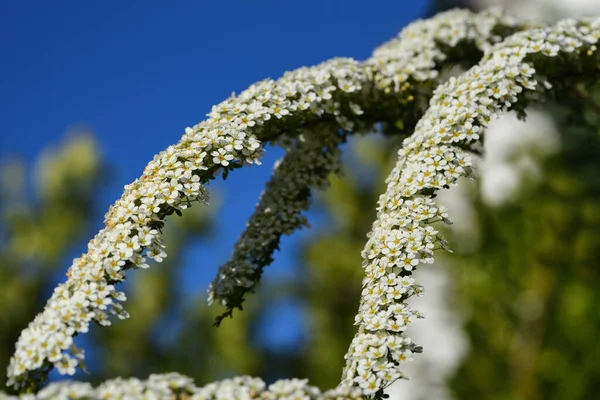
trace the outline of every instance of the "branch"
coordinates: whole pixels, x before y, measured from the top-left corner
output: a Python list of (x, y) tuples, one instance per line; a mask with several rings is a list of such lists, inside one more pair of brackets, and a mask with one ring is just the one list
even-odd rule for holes
[(346, 356), (347, 362), (341, 385), (353, 385), (361, 387), (365, 394), (379, 396), (381, 390), (402, 376), (399, 367), (413, 352), (421, 350), (403, 333), (406, 324), (420, 315), (407, 306), (406, 300), (422, 291), (409, 276), (422, 264), (433, 262), (433, 249), (437, 247), (446, 248), (446, 244), (432, 224), (441, 220), (448, 221), (445, 212), (432, 201), (436, 191), (454, 185), (460, 176), (472, 176), (472, 163), (465, 149), (479, 140), (489, 122), (508, 110), (522, 112), (529, 103), (543, 99), (544, 91), (574, 73), (587, 77), (597, 74), (599, 59), (596, 44), (600, 37), (600, 19), (588, 22), (569, 20), (560, 22), (554, 27), (521, 32), (488, 49), (482, 61), (457, 79), (453, 78), (438, 88), (430, 103), (430, 108), (419, 122), (413, 135), (405, 141), (398, 155), (398, 162), (387, 180), (387, 192), (380, 198), (377, 219), (362, 254), (366, 276), (363, 282), (364, 291), (356, 320), (359, 329)]

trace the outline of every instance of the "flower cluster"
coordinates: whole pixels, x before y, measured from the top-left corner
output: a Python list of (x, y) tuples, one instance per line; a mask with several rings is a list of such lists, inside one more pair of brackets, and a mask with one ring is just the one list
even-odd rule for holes
[[(512, 19), (496, 11), (489, 11), (478, 14), (463, 10), (455, 10), (441, 14), (429, 20), (414, 22), (403, 30), (399, 36), (375, 50), (374, 55), (359, 66), (365, 70), (358, 81), (345, 79), (342, 90), (354, 92), (360, 89), (367, 96), (354, 97), (354, 102), (346, 100), (347, 106), (340, 100), (332, 112), (344, 128), (359, 132), (370, 131), (374, 123), (384, 119), (393, 119), (394, 111), (406, 102), (412, 103), (411, 113), (421, 115), (420, 105), (426, 105), (431, 94), (427, 87), (434, 84), (441, 68), (452, 55), (444, 51), (449, 48), (457, 50), (456, 61), (475, 63), (462, 55), (459, 43), (463, 44), (465, 54), (473, 47), (482, 51), (501, 38), (517, 26)], [(223, 316), (230, 315), (233, 307), (240, 307), (246, 293), (253, 290), (260, 279), (264, 267), (272, 262), (273, 254), (282, 235), (292, 233), (308, 223), (301, 213), (310, 206), (310, 190), (326, 188), (328, 174), (339, 169), (335, 147), (327, 133), (338, 128), (330, 124), (322, 123), (311, 129), (301, 145), (289, 148), (262, 195), (259, 204), (235, 246), (231, 259), (221, 267), (209, 290), (209, 303), (217, 300), (229, 309)], [(339, 113), (344, 111), (344, 116), (340, 117)]]
[[(551, 28), (530, 30), (515, 34), (503, 42), (487, 48), (482, 62), (458, 78), (452, 78), (437, 89), (424, 116), (419, 122), (413, 135), (405, 140), (399, 153), (397, 164), (386, 181), (388, 190), (379, 198), (378, 216), (362, 255), (366, 274), (360, 308), (356, 320), (360, 330), (350, 346), (342, 382), (347, 385), (353, 384), (363, 388), (365, 394), (374, 394), (401, 376), (399, 365), (418, 349), (403, 333), (404, 325), (419, 314), (406, 305), (406, 299), (422, 291), (409, 276), (420, 264), (433, 262), (432, 251), (437, 248), (446, 248), (446, 244), (431, 224), (438, 221), (448, 222), (445, 210), (437, 206), (432, 199), (436, 191), (456, 183), (459, 176), (472, 176), (472, 166), (468, 151), (474, 146), (489, 123), (501, 113), (515, 108), (517, 101), (524, 103), (537, 99), (541, 91), (552, 86), (550, 82), (572, 73), (574, 69), (595, 69), (598, 61), (596, 44), (600, 38), (600, 19), (591, 22), (563, 21)], [(562, 63), (550, 62), (548, 57), (561, 57)], [(546, 72), (544, 77), (536, 68)]]
[(308, 385), (307, 380), (294, 379), (284, 380), (280, 380), (268, 386), (259, 378), (245, 377), (237, 377), (210, 384), (198, 390), (194, 398), (200, 400), (241, 400), (250, 399), (271, 400), (284, 399), (321, 400), (344, 400), (363, 399), (361, 391), (350, 387), (340, 387), (323, 393), (317, 388)]
[(339, 133), (337, 125), (323, 123), (312, 129), (303, 128), (298, 138), (290, 143), (285, 156), (275, 165), (273, 174), (261, 196), (255, 212), (248, 221), (246, 229), (236, 243), (231, 259), (220, 268), (216, 278), (209, 288), (209, 303), (218, 298), (230, 311), (235, 307), (240, 307), (244, 294), (253, 288), (258, 281), (264, 267), (272, 262), (273, 251), (278, 247), (282, 234), (290, 234), (300, 227), (308, 225), (306, 218), (301, 213), (310, 207), (310, 188), (325, 189), (329, 183), (328, 176), (332, 173), (338, 173), (341, 167), (341, 153), (339, 146), (345, 135)]
[(453, 10), (439, 14), (434, 18), (415, 21), (401, 31), (398, 37), (377, 48), (370, 59), (365, 62), (374, 68), (373, 78), (378, 89), (386, 93), (403, 91), (407, 83), (431, 81), (438, 77), (442, 64), (454, 61), (471, 61), (463, 58), (475, 49), (483, 51), (504, 39), (509, 34), (522, 28), (512, 17), (500, 13), (496, 8), (477, 14), (464, 10)]
[(119, 378), (107, 381), (95, 388), (89, 383), (67, 381), (53, 383), (41, 390), (36, 394), (29, 394), (18, 397), (0, 394), (0, 400), (51, 400), (128, 399), (144, 399), (149, 400), (172, 399), (207, 400), (283, 400), (287, 399), (318, 400), (359, 400), (363, 398), (359, 389), (347, 387), (340, 387), (323, 393), (317, 388), (308, 385), (306, 380), (293, 379), (289, 380), (279, 380), (268, 386), (259, 378), (244, 376), (212, 383), (203, 387), (195, 386), (193, 379), (176, 373), (151, 375), (145, 382), (136, 378), (123, 379)]

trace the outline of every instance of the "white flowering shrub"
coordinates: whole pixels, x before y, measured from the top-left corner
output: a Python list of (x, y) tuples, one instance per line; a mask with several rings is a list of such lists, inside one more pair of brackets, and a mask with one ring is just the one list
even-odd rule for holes
[[(566, 20), (549, 27), (529, 27), (495, 11), (476, 14), (465, 11), (450, 11), (428, 20), (415, 22), (363, 62), (347, 59), (334, 59), (313, 67), (290, 71), (277, 81), (265, 80), (214, 107), (203, 122), (187, 129), (180, 141), (154, 157), (140, 178), (130, 184), (105, 216), (105, 227), (89, 242), (87, 252), (75, 260), (67, 273), (68, 279), (55, 289), (44, 310), (22, 331), (8, 369), (9, 384), (27, 398), (120, 398), (267, 399), (337, 399), (384, 398), (383, 390), (402, 376), (402, 365), (422, 349), (404, 333), (406, 325), (422, 315), (407, 303), (410, 297), (424, 293), (411, 274), (423, 264), (433, 263), (435, 249), (448, 249), (437, 224), (449, 221), (446, 211), (434, 202), (436, 191), (455, 185), (459, 177), (474, 177), (471, 155), (478, 152), (487, 125), (500, 114), (513, 109), (523, 116), (527, 106), (542, 99), (555, 86), (558, 90), (572, 79), (594, 76), (600, 71), (596, 44), (600, 38), (600, 20)], [(346, 356), (346, 365), (338, 387), (324, 393), (300, 379), (282, 380), (268, 386), (259, 378), (239, 377), (199, 387), (190, 378), (176, 374), (152, 375), (146, 380), (116, 378), (95, 388), (86, 383), (64, 382), (42, 386), (52, 368), (64, 375), (73, 375), (78, 367), (84, 367), (84, 352), (73, 344), (73, 337), (87, 332), (92, 324), (106, 326), (129, 315), (122, 305), (127, 296), (116, 288), (132, 269), (148, 269), (150, 259), (159, 262), (167, 255), (160, 233), (169, 215), (182, 213), (195, 202), (208, 202), (208, 181), (250, 164), (259, 164), (267, 142), (281, 145), (288, 151), (275, 170), (229, 261), (221, 267), (209, 289), (209, 299), (226, 307), (217, 324), (242, 306), (245, 296), (256, 288), (265, 267), (270, 264), (283, 234), (290, 234), (308, 222), (301, 213), (309, 207), (311, 189), (327, 187), (329, 173), (340, 171), (339, 145), (351, 134), (380, 130), (393, 134), (398, 130), (413, 133), (404, 142), (395, 167), (386, 180), (387, 190), (380, 196), (377, 217), (362, 253), (365, 275), (356, 324), (359, 328)], [(469, 70), (444, 82), (447, 68), (458, 65)]]

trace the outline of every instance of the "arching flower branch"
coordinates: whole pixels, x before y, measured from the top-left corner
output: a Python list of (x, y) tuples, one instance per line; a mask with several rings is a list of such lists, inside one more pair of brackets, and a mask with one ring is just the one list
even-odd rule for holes
[(491, 120), (511, 109), (523, 113), (529, 102), (542, 98), (541, 93), (550, 88), (552, 82), (574, 74), (591, 75), (599, 71), (599, 59), (596, 44), (600, 37), (600, 19), (589, 22), (566, 20), (551, 28), (529, 30), (514, 35), (489, 49), (480, 63), (458, 78), (452, 78), (437, 89), (423, 118), (418, 122), (414, 134), (405, 140), (395, 167), (387, 179), (387, 191), (380, 197), (377, 217), (362, 255), (366, 274), (359, 312), (356, 318), (359, 330), (349, 349), (342, 384), (359, 386), (368, 394), (375, 394), (401, 376), (399, 365), (418, 349), (403, 333), (405, 325), (421, 315), (406, 304), (406, 300), (422, 290), (409, 276), (420, 264), (433, 262), (433, 249), (446, 248), (446, 244), (431, 223), (448, 220), (445, 210), (437, 206), (433, 200), (436, 191), (451, 186), (462, 176), (472, 176), (472, 164), (467, 150), (477, 143)]
[[(350, 348), (341, 387), (324, 396), (301, 381), (281, 381), (264, 392), (255, 381), (241, 379), (212, 386), (213, 393), (187, 385), (188, 395), (197, 398), (281, 398), (291, 395), (307, 398), (354, 398), (360, 395), (375, 395), (400, 376), (399, 364), (419, 348), (402, 335), (405, 325), (419, 314), (404, 303), (411, 296), (422, 291), (409, 275), (421, 263), (431, 262), (434, 248), (446, 246), (431, 223), (447, 219), (445, 213), (432, 200), (435, 191), (453, 184), (458, 177), (471, 174), (471, 163), (464, 151), (477, 140), (491, 118), (516, 105), (520, 111), (540, 92), (535, 67), (550, 80), (572, 68), (585, 75), (596, 70), (598, 61), (595, 44), (600, 36), (600, 22), (565, 21), (552, 28), (526, 31), (494, 46), (481, 46), (486, 52), (484, 60), (460, 78), (451, 80), (437, 90), (424, 117), (417, 125), (414, 136), (406, 140), (397, 165), (388, 179), (388, 189), (380, 199), (378, 216), (363, 255), (367, 275), (358, 316), (359, 331)], [(351, 60), (335, 60), (311, 69), (302, 69), (286, 75), (278, 82), (266, 81), (215, 108), (208, 120), (189, 130), (179, 143), (160, 154), (149, 164), (141, 178), (127, 187), (125, 193), (106, 216), (106, 227), (90, 242), (87, 253), (75, 261), (69, 272), (69, 280), (56, 289), (46, 308), (21, 335), (9, 369), (9, 378), (16, 387), (39, 382), (53, 365), (62, 373), (72, 373), (82, 356), (72, 344), (72, 335), (86, 332), (91, 321), (109, 325), (108, 313), (127, 317), (118, 301), (124, 300), (124, 295), (114, 289), (114, 284), (123, 280), (126, 269), (147, 267), (146, 257), (159, 260), (165, 256), (158, 232), (169, 214), (180, 213), (194, 201), (207, 200), (203, 185), (221, 171), (225, 173), (245, 163), (257, 163), (262, 152), (258, 139), (274, 139), (281, 131), (296, 132), (317, 119), (336, 121), (343, 128), (350, 122), (344, 110), (355, 103), (368, 114), (398, 102), (396, 95), (404, 90), (397, 77), (399, 72), (382, 64), (366, 62), (367, 68)], [(110, 383), (109, 397), (129, 391), (141, 396), (158, 380), (164, 390), (178, 396), (182, 387), (157, 376), (146, 382), (119, 380)], [(85, 384), (52, 384), (46, 390), (75, 390)], [(99, 397), (101, 388), (80, 397)], [(376, 100), (376, 106), (367, 107), (371, 98)], [(451, 25), (441, 22), (442, 31)]]
[(166, 255), (160, 233), (166, 217), (174, 213), (180, 214), (195, 201), (208, 201), (205, 185), (220, 173), (224, 175), (246, 164), (258, 163), (262, 154), (264, 142), (289, 137), (312, 124), (328, 121), (349, 129), (356, 104), (363, 110), (360, 120), (376, 122), (389, 114), (394, 118), (405, 108), (406, 99), (424, 89), (413, 83), (437, 77), (436, 66), (449, 58), (442, 47), (450, 53), (472, 53), (476, 46), (484, 47), (502, 38), (495, 33), (510, 30), (514, 22), (497, 13), (474, 14), (464, 11), (445, 13), (430, 21), (417, 22), (406, 30), (401, 37), (375, 52), (375, 56), (362, 64), (350, 59), (335, 59), (311, 68), (302, 68), (286, 74), (278, 81), (267, 80), (253, 85), (245, 91), (213, 108), (207, 120), (187, 130), (180, 141), (159, 154), (149, 163), (141, 177), (126, 187), (123, 195), (110, 209), (105, 218), (105, 227), (88, 243), (88, 252), (74, 260), (68, 274), (68, 280), (56, 288), (46, 307), (21, 334), (8, 370), (9, 384), (19, 387), (40, 384), (54, 366), (62, 374), (73, 374), (83, 360), (83, 352), (73, 344), (73, 336), (87, 332), (91, 322), (110, 326), (109, 314), (122, 318), (129, 317), (120, 302), (125, 300), (125, 294), (115, 289), (115, 284), (124, 280), (127, 269), (148, 268), (147, 259), (161, 261)]
[[(338, 143), (344, 142), (346, 134), (372, 132), (375, 123), (382, 122), (392, 126), (402, 120), (404, 132), (410, 132), (427, 106), (433, 90), (439, 82), (440, 70), (458, 64), (470, 66), (478, 62), (482, 51), (520, 27), (513, 19), (494, 10), (474, 15), (470, 11), (458, 10), (440, 14), (432, 19), (414, 22), (402, 31), (399, 36), (375, 50), (373, 56), (362, 64), (361, 76), (352, 88), (361, 88), (362, 94), (346, 104), (342, 101), (327, 102), (326, 113), (318, 110), (317, 114), (333, 115), (341, 127), (320, 119), (313, 124), (307, 123), (295, 133), (308, 132), (302, 139), (304, 157), (323, 161), (333, 150), (331, 143), (332, 137), (321, 132), (338, 132)], [(240, 237), (230, 261), (221, 267), (209, 290), (209, 303), (216, 299), (228, 309), (217, 320), (217, 326), (225, 316), (231, 316), (234, 308), (241, 308), (246, 293), (253, 290), (260, 280), (264, 267), (270, 264), (283, 234), (290, 234), (307, 223), (301, 213), (309, 208), (311, 189), (323, 187), (329, 174), (337, 169), (337, 164), (318, 169), (308, 159), (291, 168), (282, 166), (298, 161), (297, 150), (289, 150), (266, 188), (245, 232)], [(290, 141), (289, 136), (285, 136), (282, 141)]]

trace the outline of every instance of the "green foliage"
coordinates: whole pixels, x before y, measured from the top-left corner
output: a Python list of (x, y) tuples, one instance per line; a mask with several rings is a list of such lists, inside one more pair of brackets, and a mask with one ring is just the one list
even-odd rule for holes
[(600, 275), (596, 265), (600, 255), (600, 202), (600, 182), (597, 172), (600, 168), (600, 141), (598, 120), (586, 117), (597, 104), (593, 99), (600, 91), (597, 85), (576, 93), (563, 93), (562, 103), (568, 105), (568, 110), (554, 105), (553, 112), (561, 129), (563, 148), (559, 154), (545, 162), (545, 179), (539, 187), (529, 190), (517, 201), (499, 210), (477, 205), (481, 246), (476, 252), (456, 258), (455, 279), (464, 307), (470, 311), (465, 327), (471, 341), (472, 350), (452, 380), (452, 386), (459, 398), (522, 399), (594, 399), (600, 389), (600, 346), (597, 338), (600, 331), (599, 293)]
[[(27, 169), (23, 161), (15, 159), (4, 161), (0, 167), (0, 233), (0, 306), (4, 310), (0, 317), (0, 371), (5, 371), (19, 333), (43, 307), (48, 292), (52, 287), (65, 256), (80, 237), (88, 235), (89, 221), (94, 207), (94, 196), (104, 179), (105, 167), (100, 159), (96, 143), (91, 134), (79, 130), (57, 149), (47, 149), (37, 160), (32, 169)], [(0, 385), (4, 386), (5, 374), (0, 374)], [(29, 185), (28, 178), (32, 178), (33, 184)]]

